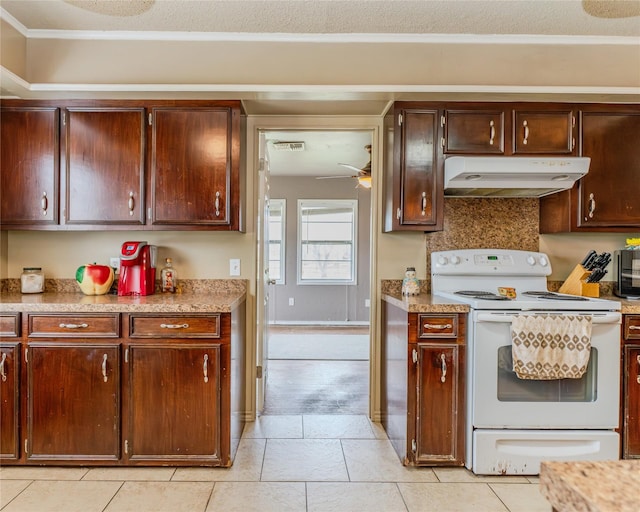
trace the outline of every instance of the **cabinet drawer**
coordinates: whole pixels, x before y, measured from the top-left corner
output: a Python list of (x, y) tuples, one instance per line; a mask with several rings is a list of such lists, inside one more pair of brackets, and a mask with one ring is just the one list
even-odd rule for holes
[(20, 335), (20, 313), (14, 313), (12, 314), (8, 313), (6, 314), (0, 314), (0, 335), (2, 338), (19, 337)]
[(636, 340), (640, 339), (640, 315), (624, 315), (624, 340)]
[(458, 333), (458, 320), (457, 315), (436, 315), (420, 314), (418, 320), (418, 337), (422, 339), (427, 338), (456, 338)]
[(134, 315), (130, 316), (129, 335), (132, 338), (220, 338), (220, 314), (212, 314), (198, 316), (196, 315), (189, 315), (183, 316), (177, 315), (173, 316), (157, 315)]
[(113, 314), (72, 314), (68, 315), (52, 314), (29, 314), (28, 319), (28, 338), (34, 338), (50, 337), (63, 338), (120, 338), (120, 313)]

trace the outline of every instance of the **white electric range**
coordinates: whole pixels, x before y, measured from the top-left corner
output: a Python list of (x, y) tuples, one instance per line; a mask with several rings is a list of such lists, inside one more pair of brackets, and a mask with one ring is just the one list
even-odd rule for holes
[[(493, 249), (476, 249), (434, 252), (431, 256), (432, 294), (469, 305), (471, 309), (467, 326), (467, 405), (466, 466), (477, 474), (538, 474), (541, 460), (596, 460), (617, 459), (619, 452), (619, 435), (616, 431), (619, 421), (620, 337), (620, 304), (616, 301), (552, 293), (547, 290), (547, 276), (552, 273), (548, 256), (539, 252)], [(510, 326), (514, 317), (521, 314), (588, 315), (592, 322), (591, 349), (588, 371), (581, 379), (535, 380), (520, 380), (512, 369)], [(510, 298), (497, 293), (499, 287), (514, 288), (516, 297)]]

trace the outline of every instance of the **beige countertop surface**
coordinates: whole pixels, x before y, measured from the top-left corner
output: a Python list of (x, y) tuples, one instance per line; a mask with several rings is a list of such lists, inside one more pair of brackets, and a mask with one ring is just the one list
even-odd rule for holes
[(640, 460), (621, 460), (614, 461), (542, 462), (540, 474), (540, 490), (553, 508), (559, 512), (637, 512), (640, 508), (639, 500), (640, 484)]
[(4, 312), (43, 312), (74, 313), (103, 312), (178, 313), (219, 313), (230, 312), (246, 299), (246, 292), (237, 290), (222, 290), (218, 292), (198, 293), (166, 294), (157, 294), (145, 296), (87, 295), (79, 293), (52, 293), (32, 294), (6, 293), (0, 294), (0, 309)]

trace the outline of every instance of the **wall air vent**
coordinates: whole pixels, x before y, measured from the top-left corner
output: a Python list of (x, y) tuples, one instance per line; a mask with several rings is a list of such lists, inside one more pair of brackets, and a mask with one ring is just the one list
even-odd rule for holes
[(290, 151), (288, 152), (305, 151), (305, 145), (304, 141), (295, 141), (291, 142), (281, 141), (277, 141), (272, 143), (273, 148), (278, 151)]

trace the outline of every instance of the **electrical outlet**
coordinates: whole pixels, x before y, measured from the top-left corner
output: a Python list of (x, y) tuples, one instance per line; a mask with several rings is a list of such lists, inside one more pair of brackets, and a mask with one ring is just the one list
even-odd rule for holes
[(365, 299), (365, 308), (370, 308), (370, 299)]
[(288, 301), (289, 306), (294, 306), (295, 302), (293, 297), (290, 297)]
[(230, 276), (239, 276), (241, 275), (240, 266), (240, 259), (230, 259), (229, 262), (229, 272)]
[(118, 257), (110, 257), (110, 266), (113, 268), (118, 269), (120, 265), (120, 258)]

